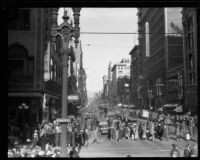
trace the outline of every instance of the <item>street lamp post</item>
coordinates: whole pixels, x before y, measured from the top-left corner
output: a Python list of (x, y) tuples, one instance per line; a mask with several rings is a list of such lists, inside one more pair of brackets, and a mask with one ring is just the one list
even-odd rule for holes
[[(25, 122), (24, 117), (25, 119), (24, 114), (24, 110), (28, 110), (29, 108), (28, 104), (27, 106), (26, 103), (23, 103), (19, 106), (18, 107), (21, 111), (22, 109), (22, 118), (23, 120), (22, 125), (24, 129), (25, 127)], [(25, 134), (23, 129), (23, 140), (25, 140), (25, 136), (26, 132)]]
[[(160, 96), (162, 96), (161, 89), (162, 86), (164, 86), (164, 83), (163, 85), (160, 78), (156, 80), (156, 86), (155, 84), (156, 88), (157, 96), (158, 103), (156, 104), (160, 104)], [(157, 112), (157, 107), (156, 110)]]
[(151, 115), (151, 99), (153, 95), (152, 94), (152, 90), (148, 89), (148, 93), (149, 101), (149, 119)]
[[(60, 36), (62, 41), (62, 46), (59, 50), (61, 54), (60, 56), (62, 61), (62, 119), (67, 119), (67, 108), (68, 84), (68, 56), (73, 54), (71, 53), (72, 49), (71, 45), (69, 48), (69, 43), (73, 36), (76, 39), (74, 40), (76, 48), (78, 44), (78, 39), (80, 35), (79, 20), (80, 12), (81, 8), (72, 8), (73, 12), (74, 20), (74, 25), (69, 23), (69, 17), (67, 14), (67, 10), (64, 10), (64, 14), (63, 18), (64, 22), (60, 25), (58, 27), (57, 22), (58, 8), (52, 8), (51, 13), (52, 22), (51, 35), (52, 39), (52, 43), (55, 43), (56, 41), (57, 36)], [(67, 129), (66, 124), (62, 123), (61, 126), (61, 157), (67, 157)]]

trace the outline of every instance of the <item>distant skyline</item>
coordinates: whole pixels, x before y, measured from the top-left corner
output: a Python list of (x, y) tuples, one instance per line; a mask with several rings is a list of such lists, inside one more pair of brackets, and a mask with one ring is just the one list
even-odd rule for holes
[[(82, 43), (83, 57), (83, 66), (85, 69), (87, 76), (87, 86), (88, 96), (91, 97), (97, 92), (103, 89), (103, 76), (108, 74), (108, 66), (110, 61), (115, 62), (119, 62), (123, 58), (130, 58), (129, 52), (131, 51), (134, 45), (138, 44), (137, 39), (138, 36), (133, 34), (125, 34), (127, 35), (122, 34), (118, 35), (112, 34), (105, 35), (87, 34), (80, 34), (80, 39)], [(80, 14), (80, 32), (122, 32), (137, 33), (137, 20), (138, 22), (137, 13), (137, 8), (82, 8)], [(62, 7), (59, 11), (58, 22), (59, 24), (62, 23), (63, 9)], [(69, 10), (69, 14), (72, 15), (70, 9)]]

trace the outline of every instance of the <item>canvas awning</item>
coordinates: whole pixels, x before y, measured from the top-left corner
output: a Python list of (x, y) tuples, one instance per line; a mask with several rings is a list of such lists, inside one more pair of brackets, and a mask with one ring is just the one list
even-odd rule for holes
[(184, 106), (180, 105), (175, 109), (173, 110), (176, 112), (183, 112), (183, 107)]
[(165, 108), (169, 108), (173, 107), (177, 108), (179, 104), (166, 104), (164, 105), (158, 109), (158, 110), (162, 111), (164, 107)]
[(167, 107), (178, 107), (179, 104), (166, 104), (162, 106), (162, 108)]

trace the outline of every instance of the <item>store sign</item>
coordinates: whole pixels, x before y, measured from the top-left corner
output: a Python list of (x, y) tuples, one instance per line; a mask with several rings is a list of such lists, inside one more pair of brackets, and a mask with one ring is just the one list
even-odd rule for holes
[(149, 57), (150, 55), (150, 47), (149, 42), (150, 44), (149, 37), (149, 24), (150, 23), (146, 22), (145, 27), (145, 31), (146, 35), (145, 33), (146, 48), (145, 47), (146, 51), (146, 57)]
[(44, 75), (44, 80), (45, 82), (49, 80), (50, 80), (50, 42), (48, 42), (47, 45), (46, 52), (45, 50), (44, 57), (44, 74), (43, 77)]
[(69, 95), (68, 98), (69, 101), (78, 101), (79, 100), (79, 96), (77, 95)]
[(71, 122), (71, 119), (58, 118), (56, 121), (59, 123), (67, 123)]
[(129, 87), (129, 84), (127, 83), (125, 83), (125, 87)]

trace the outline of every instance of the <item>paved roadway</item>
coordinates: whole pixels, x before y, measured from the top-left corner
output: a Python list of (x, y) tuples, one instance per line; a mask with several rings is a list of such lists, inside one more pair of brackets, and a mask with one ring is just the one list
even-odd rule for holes
[[(93, 137), (92, 135), (90, 138), (90, 143), (88, 147), (84, 146), (81, 150), (80, 155), (80, 157), (126, 157), (127, 155), (131, 155), (131, 157), (168, 157), (170, 156), (171, 146), (173, 143), (177, 144), (181, 153), (181, 156), (183, 156), (183, 151), (186, 145), (186, 141), (184, 140), (179, 141), (175, 141), (174, 136), (170, 134), (170, 140), (168, 141), (161, 141), (156, 139), (154, 142), (146, 140), (142, 140), (134, 141), (126, 140), (124, 139), (119, 142), (112, 140), (113, 141), (108, 141), (105, 136), (101, 136), (99, 139), (98, 143), (92, 143)], [(194, 144), (195, 142), (190, 140), (190, 144)]]

